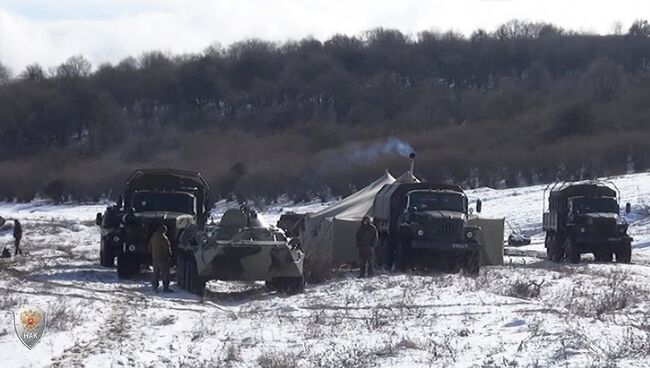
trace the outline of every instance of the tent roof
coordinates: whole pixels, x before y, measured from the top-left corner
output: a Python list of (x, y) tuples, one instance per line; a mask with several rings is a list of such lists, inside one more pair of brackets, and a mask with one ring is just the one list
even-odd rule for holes
[(415, 177), (411, 172), (410, 170), (407, 170), (400, 176), (396, 179), (396, 182), (401, 183), (420, 183), (420, 180)]
[(327, 218), (335, 217), (341, 219), (352, 219), (356, 220), (370, 213), (374, 202), (375, 195), (387, 184), (392, 184), (396, 180), (387, 170), (383, 175), (364, 188), (334, 204), (316, 213), (309, 216), (309, 220), (321, 220)]

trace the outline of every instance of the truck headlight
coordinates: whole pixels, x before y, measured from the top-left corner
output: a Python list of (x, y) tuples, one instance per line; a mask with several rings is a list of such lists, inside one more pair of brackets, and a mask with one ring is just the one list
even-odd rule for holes
[(466, 237), (470, 239), (474, 237), (474, 233), (471, 231), (467, 231), (466, 233)]
[(581, 227), (580, 230), (581, 233), (585, 233), (586, 232), (586, 228), (585, 227)]
[(131, 252), (135, 252), (136, 248), (137, 247), (133, 244), (131, 244), (128, 246), (128, 250)]
[(416, 232), (417, 235), (421, 237), (424, 236), (424, 230), (422, 229), (418, 229)]

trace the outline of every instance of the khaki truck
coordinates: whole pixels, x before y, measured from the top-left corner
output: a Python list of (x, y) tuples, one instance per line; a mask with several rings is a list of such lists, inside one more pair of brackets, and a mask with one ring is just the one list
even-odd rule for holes
[[(618, 190), (613, 183), (601, 181), (590, 181), (581, 183), (556, 183), (547, 187), (544, 194), (548, 193), (548, 209), (543, 212), (543, 228), (546, 233), (545, 245), (548, 259), (554, 262), (560, 262), (565, 259), (571, 263), (579, 263), (583, 253), (593, 253), (596, 261), (605, 262), (611, 262), (615, 254), (616, 262), (625, 263), (631, 263), (631, 245), (632, 239), (627, 233), (628, 226), (620, 215), (619, 199), (620, 195)], [(625, 205), (625, 211), (629, 214), (631, 207), (629, 203)]]
[(124, 193), (115, 205), (108, 207), (103, 214), (97, 214), (96, 223), (101, 227), (100, 264), (111, 268), (117, 258), (117, 270), (119, 278), (131, 278), (139, 272), (142, 265), (148, 265), (152, 262), (147, 244), (153, 233), (163, 225), (167, 227), (167, 234), (172, 246), (172, 254), (176, 253), (179, 240), (186, 229), (203, 229), (209, 214), (209, 186), (199, 173), (172, 169), (143, 169), (134, 171), (126, 181)]

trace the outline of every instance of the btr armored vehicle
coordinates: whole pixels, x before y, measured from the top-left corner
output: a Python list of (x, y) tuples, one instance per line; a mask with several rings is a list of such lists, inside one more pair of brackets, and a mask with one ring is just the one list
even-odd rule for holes
[[(384, 186), (375, 197), (373, 210), (375, 223), (380, 234), (380, 245), (377, 253), (379, 263), (386, 263), (389, 267), (396, 264), (402, 271), (414, 268), (428, 268), (432, 266), (440, 266), (453, 270), (463, 267), (468, 273), (477, 274), (480, 266), (480, 227), (470, 227), (467, 222), (468, 208), (468, 198), (459, 186), (429, 183), (406, 183), (398, 181)], [(477, 213), (482, 209), (480, 199), (477, 203)]]
[(303, 269), (304, 255), (302, 251), (291, 247), (288, 240), (282, 231), (276, 228), (263, 226), (254, 212), (243, 205), (240, 209), (231, 209), (225, 212), (217, 226), (207, 225), (205, 230), (197, 229), (182, 236), (177, 255), (177, 282), (184, 289), (200, 295), (204, 293), (206, 282), (210, 280), (240, 281), (266, 281), (269, 287), (287, 293), (294, 293), (302, 291), (304, 287)]
[(181, 234), (188, 229), (203, 229), (209, 215), (208, 202), (208, 185), (199, 173), (169, 169), (145, 169), (135, 171), (126, 181), (125, 192), (116, 205), (107, 208), (104, 214), (97, 214), (97, 224), (101, 226), (100, 263), (104, 266), (111, 267), (117, 257), (117, 269), (119, 278), (129, 278), (138, 273), (141, 265), (146, 265), (152, 263), (148, 247), (149, 240), (153, 233), (163, 225), (167, 227), (167, 234), (172, 246), (172, 253), (175, 253)]
[[(620, 216), (619, 199), (619, 193), (613, 183), (598, 181), (592, 181), (581, 183), (556, 183), (546, 188), (544, 195), (548, 192), (548, 210), (543, 213), (543, 227), (546, 232), (546, 242), (547, 258), (555, 262), (560, 262), (565, 258), (572, 263), (580, 263), (581, 254), (588, 253), (593, 253), (596, 261), (611, 262), (615, 254), (617, 263), (631, 263), (631, 245), (632, 239), (627, 233), (627, 224), (623, 222)], [(630, 212), (629, 202), (626, 206), (626, 212)]]

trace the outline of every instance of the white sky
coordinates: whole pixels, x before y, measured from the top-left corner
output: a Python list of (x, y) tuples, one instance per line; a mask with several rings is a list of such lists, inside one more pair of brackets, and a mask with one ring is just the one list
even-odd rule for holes
[(115, 63), (129, 55), (138, 56), (144, 51), (199, 52), (215, 42), (226, 46), (235, 41), (253, 37), (281, 41), (309, 36), (325, 39), (336, 33), (357, 34), (375, 27), (396, 28), (413, 35), (422, 30), (453, 30), (468, 34), (477, 27), (492, 30), (498, 25), (514, 18), (526, 20), (550, 22), (568, 29), (601, 33), (611, 32), (615, 23), (620, 21), (625, 32), (635, 19), (650, 19), (650, 0), (360, 0), (79, 0), (0, 0), (0, 61), (18, 74), (27, 64), (38, 62), (46, 67), (56, 65), (72, 55), (83, 54), (95, 65), (104, 62)]

